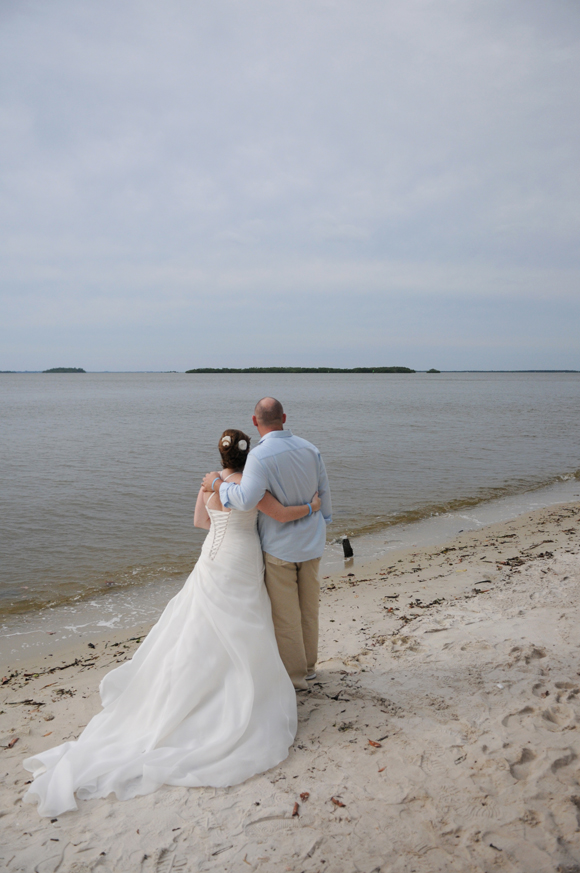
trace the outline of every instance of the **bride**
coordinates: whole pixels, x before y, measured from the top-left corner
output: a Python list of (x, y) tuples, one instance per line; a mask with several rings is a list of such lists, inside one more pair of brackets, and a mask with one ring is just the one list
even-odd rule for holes
[[(67, 742), (24, 760), (24, 766), (35, 778), (24, 800), (38, 803), (39, 814), (52, 817), (77, 807), (76, 800), (103, 797), (113, 793), (121, 800), (153, 792), (162, 785), (230, 787), (285, 760), (295, 735), (297, 721), (295, 691), (280, 658), (275, 639), (269, 600), (263, 580), (263, 559), (257, 531), (257, 509), (284, 523), (294, 521), (320, 509), (318, 494), (309, 505), (284, 507), (268, 491), (254, 511), (223, 510), (218, 494), (199, 491), (193, 524), (209, 529), (200, 557), (182, 589), (171, 601), (131, 660), (108, 673), (99, 685), (103, 710), (93, 717), (77, 741)], [(249, 450), (250, 437), (238, 430), (228, 428), (219, 440), (223, 480), (239, 481)]]

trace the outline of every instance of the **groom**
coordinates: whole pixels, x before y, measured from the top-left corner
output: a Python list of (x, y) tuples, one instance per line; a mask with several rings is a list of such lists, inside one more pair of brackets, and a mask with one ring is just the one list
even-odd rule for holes
[[(286, 418), (281, 402), (271, 397), (265, 397), (256, 404), (253, 420), (261, 438), (258, 444), (249, 454), (240, 484), (224, 483), (218, 486), (223, 507), (244, 510), (253, 510), (268, 489), (284, 506), (308, 503), (318, 490), (321, 501), (321, 511), (287, 524), (280, 523), (262, 513), (258, 515), (259, 533), (264, 554), (265, 582), (270, 599), (277, 642), (282, 660), (296, 689), (307, 689), (306, 680), (314, 678), (318, 646), (319, 579), (318, 570), (326, 539), (326, 525), (331, 522), (331, 500), (327, 475), (320, 453), (314, 445), (284, 429)], [(218, 473), (207, 473), (203, 481), (205, 490), (212, 490), (212, 482)]]

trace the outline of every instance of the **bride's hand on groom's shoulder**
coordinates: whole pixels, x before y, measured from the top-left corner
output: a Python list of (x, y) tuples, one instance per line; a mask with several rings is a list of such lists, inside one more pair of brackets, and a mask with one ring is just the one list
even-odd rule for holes
[(316, 492), (311, 502), (312, 509), (313, 513), (319, 511), (321, 507), (321, 500), (320, 500), (318, 492)]
[(211, 492), (212, 490), (212, 484), (216, 478), (221, 478), (221, 475), (219, 471), (214, 471), (206, 474), (202, 480), (202, 487), (204, 491)]

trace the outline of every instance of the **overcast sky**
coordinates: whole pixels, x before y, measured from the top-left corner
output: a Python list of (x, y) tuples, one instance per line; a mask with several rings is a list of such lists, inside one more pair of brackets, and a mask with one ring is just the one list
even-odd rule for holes
[(200, 366), (303, 365), (405, 365), (420, 369), (580, 368), (580, 2), (574, 0), (326, 0), (0, 0), (0, 271), (0, 369), (42, 369), (53, 366), (81, 366), (89, 370), (179, 370)]

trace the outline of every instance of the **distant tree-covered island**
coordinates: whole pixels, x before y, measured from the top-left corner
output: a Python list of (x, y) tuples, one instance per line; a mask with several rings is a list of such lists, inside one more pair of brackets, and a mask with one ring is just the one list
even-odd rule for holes
[(238, 368), (198, 368), (187, 370), (186, 373), (195, 373), (199, 374), (214, 373), (246, 373), (250, 374), (271, 373), (315, 373), (415, 373), (415, 370), (407, 367), (401, 367), (394, 366), (390, 367), (368, 367), (346, 368), (318, 367), (260, 367)]
[(41, 372), (46, 373), (87, 373), (83, 368), (75, 368), (59, 367), (55, 367)]

